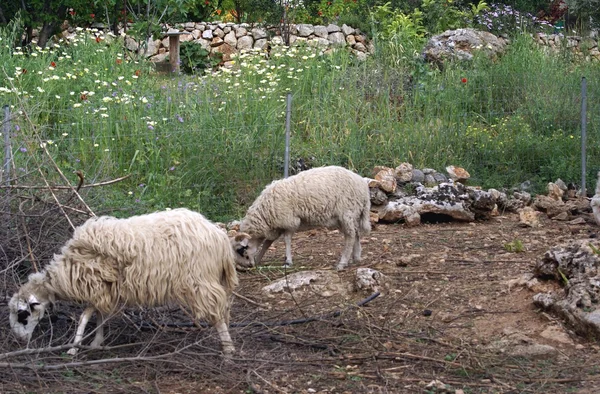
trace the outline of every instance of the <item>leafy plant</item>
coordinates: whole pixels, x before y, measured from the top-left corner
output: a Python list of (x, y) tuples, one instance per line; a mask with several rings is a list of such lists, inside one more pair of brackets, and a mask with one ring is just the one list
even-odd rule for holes
[(504, 249), (509, 252), (515, 253), (519, 253), (527, 251), (524, 245), (521, 240), (516, 239), (512, 241), (505, 244), (504, 245)]
[(210, 54), (210, 52), (197, 43), (191, 41), (181, 42), (180, 51), (181, 71), (192, 74), (195, 73), (200, 73), (207, 69), (212, 69), (222, 62), (222, 54), (220, 53)]

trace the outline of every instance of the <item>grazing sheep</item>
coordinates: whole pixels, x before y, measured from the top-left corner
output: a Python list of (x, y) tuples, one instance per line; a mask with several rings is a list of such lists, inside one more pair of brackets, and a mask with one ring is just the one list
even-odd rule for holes
[[(47, 307), (58, 300), (81, 302), (88, 305), (81, 316), (74, 340), (75, 345), (81, 343), (86, 325), (93, 313), (97, 311), (97, 326), (95, 338), (91, 345), (97, 347), (104, 341), (103, 321), (123, 306), (157, 306), (173, 303), (188, 307), (195, 320), (205, 318), (217, 329), (225, 355), (232, 354), (234, 347), (228, 331), (230, 296), (238, 283), (233, 250), (225, 232), (198, 213), (185, 209), (175, 209), (122, 219), (105, 216), (90, 219), (75, 230), (73, 236), (42, 272), (31, 274), (28, 280), (9, 301), (10, 325), (18, 337), (28, 341)], [(77, 354), (77, 347), (69, 349), (69, 354)]]
[(595, 218), (597, 224), (600, 225), (600, 170), (597, 175), (597, 181), (595, 194), (592, 198), (590, 204), (592, 208), (594, 218)]
[[(236, 262), (243, 267), (250, 267), (259, 263), (269, 246), (283, 234), (286, 247), (286, 266), (292, 266), (291, 243), (292, 236), (295, 232), (317, 227), (337, 228), (345, 235), (345, 244), (340, 260), (336, 268), (340, 270), (347, 266), (351, 258), (356, 262), (360, 261), (361, 255), (360, 236), (370, 232), (370, 198), (368, 184), (364, 178), (342, 167), (331, 166), (311, 169), (285, 179), (275, 181), (266, 187), (248, 210), (240, 226), (240, 231), (250, 235), (250, 239), (243, 233), (238, 240), (231, 240), (236, 253)], [(258, 251), (260, 244), (262, 248)]]

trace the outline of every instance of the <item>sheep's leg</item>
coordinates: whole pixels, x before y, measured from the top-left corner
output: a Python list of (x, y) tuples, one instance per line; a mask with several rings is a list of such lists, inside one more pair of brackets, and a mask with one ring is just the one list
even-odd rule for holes
[(255, 257), (254, 262), (254, 266), (258, 266), (267, 250), (271, 246), (274, 241), (275, 240), (271, 240), (265, 239), (260, 250), (256, 256)]
[(292, 253), (291, 244), (293, 233), (294, 232), (285, 232), (284, 236), (286, 253), (286, 260), (284, 266), (285, 267), (290, 267), (293, 265), (292, 258)]
[[(90, 306), (85, 309), (80, 318), (79, 324), (77, 328), (75, 337), (74, 341), (74, 345), (78, 345), (82, 342), (84, 332), (88, 322), (95, 311), (94, 307)], [(78, 347), (74, 347), (69, 349), (67, 353), (72, 356), (76, 355), (78, 351)]]
[(357, 263), (361, 261), (361, 251), (360, 237), (358, 233), (356, 233), (353, 248), (353, 252), (352, 254), (354, 263)]
[(225, 356), (229, 357), (235, 352), (235, 348), (232, 340), (229, 333), (227, 325), (224, 320), (222, 320), (215, 324), (215, 328), (216, 328), (221, 341), (222, 346), (222, 350)]
[(104, 341), (104, 324), (105, 320), (103, 316), (100, 312), (97, 312), (96, 317), (97, 315), (97, 321), (96, 334), (94, 339), (92, 343), (91, 344), (92, 347), (100, 347)]
[(335, 269), (339, 270), (343, 270), (347, 266), (353, 251), (354, 247), (355, 240), (355, 236), (354, 232), (349, 234), (345, 234), (344, 244), (344, 248), (339, 262)]

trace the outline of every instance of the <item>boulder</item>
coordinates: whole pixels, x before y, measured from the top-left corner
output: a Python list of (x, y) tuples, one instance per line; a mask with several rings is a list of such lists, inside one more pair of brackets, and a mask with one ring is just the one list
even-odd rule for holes
[(472, 60), (474, 51), (483, 51), (490, 57), (495, 59), (505, 51), (507, 43), (505, 39), (496, 36), (491, 33), (470, 28), (451, 30), (446, 31), (439, 35), (433, 36), (426, 45), (423, 52), (424, 60), (442, 67), (444, 62), (448, 60), (452, 61), (457, 60)]

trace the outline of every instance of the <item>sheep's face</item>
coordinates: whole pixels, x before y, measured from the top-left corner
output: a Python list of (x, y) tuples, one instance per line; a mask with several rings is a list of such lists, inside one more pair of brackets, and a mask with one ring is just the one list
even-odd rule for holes
[(32, 293), (26, 294), (21, 291), (14, 294), (9, 303), (9, 308), (10, 312), (9, 319), (11, 328), (18, 338), (25, 341), (29, 341), (35, 328), (43, 316), (49, 303), (48, 301), (42, 301)]
[(238, 233), (235, 237), (231, 239), (231, 243), (234, 250), (235, 260), (237, 265), (243, 268), (249, 268), (254, 266), (254, 257), (258, 249), (258, 242), (252, 239), (248, 234), (244, 233)]

